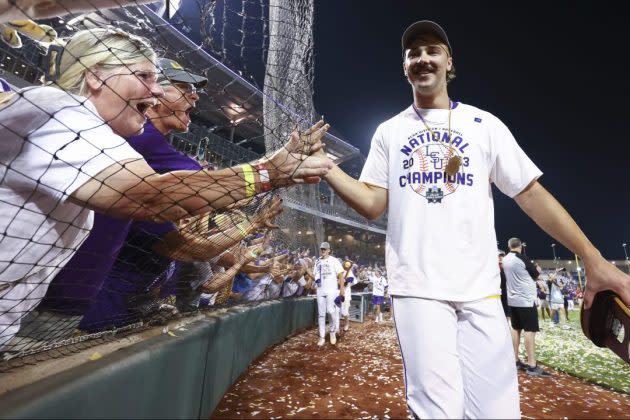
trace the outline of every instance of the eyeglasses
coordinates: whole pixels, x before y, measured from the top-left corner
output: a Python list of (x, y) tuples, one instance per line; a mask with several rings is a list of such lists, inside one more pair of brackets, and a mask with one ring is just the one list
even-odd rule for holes
[(173, 86), (177, 89), (182, 93), (186, 95), (192, 95), (197, 93), (197, 88), (193, 85), (188, 83), (176, 82), (174, 83), (168, 79), (158, 80), (158, 84), (162, 86)]
[(195, 86), (191, 84), (187, 83), (173, 83), (173, 87), (174, 86), (183, 93), (188, 95), (192, 95), (197, 93), (197, 90)]

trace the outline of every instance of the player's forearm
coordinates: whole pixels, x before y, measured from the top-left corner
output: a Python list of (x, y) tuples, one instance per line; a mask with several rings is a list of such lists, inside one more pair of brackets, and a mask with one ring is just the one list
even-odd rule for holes
[(535, 182), (515, 197), (515, 201), (528, 216), (540, 227), (547, 233), (571, 251), (586, 260), (601, 256), (599, 252), (589, 240), (566, 210), (562, 206), (540, 183)]
[(387, 190), (380, 188), (372, 187), (349, 176), (345, 172), (335, 165), (324, 178), (332, 189), (351, 207), (363, 216), (370, 220), (378, 217), (386, 211), (387, 203)]

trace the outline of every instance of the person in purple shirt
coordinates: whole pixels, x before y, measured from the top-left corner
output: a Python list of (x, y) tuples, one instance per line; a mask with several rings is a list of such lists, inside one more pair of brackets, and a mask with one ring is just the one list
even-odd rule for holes
[[(133, 222), (97, 213), (91, 234), (70, 261), (51, 283), (44, 299), (35, 312), (30, 315), (32, 322), (24, 322), (25, 328), (20, 334), (38, 338), (30, 331), (37, 330), (51, 338), (50, 329), (58, 331), (55, 338), (72, 333), (83, 316), (80, 328), (92, 331), (106, 327), (127, 324), (129, 297), (136, 298), (150, 287), (155, 288), (169, 279), (175, 268), (168, 251), (160, 253), (152, 251), (152, 247), (171, 235), (177, 238), (178, 232), (175, 225), (171, 223)], [(126, 139), (130, 145), (141, 154), (150, 166), (159, 174), (175, 170), (196, 170), (201, 168), (198, 162), (179, 152), (169, 143), (166, 137), (172, 130), (186, 132), (190, 123), (190, 114), (199, 99), (196, 88), (203, 88), (207, 82), (207, 78), (187, 72), (175, 61), (161, 58), (157, 64), (161, 71), (161, 84), (165, 93), (158, 104), (146, 113), (151, 117), (145, 125), (143, 134)], [(226, 239), (243, 237), (243, 228), (248, 233), (263, 225), (260, 219), (237, 227), (228, 225)], [(67, 328), (51, 327), (62, 318)], [(232, 245), (231, 241), (224, 244), (226, 248)], [(212, 245), (206, 240), (204, 245)]]
[[(266, 201), (260, 214), (256, 214), (249, 220), (240, 224), (239, 230), (222, 230), (216, 236), (221, 249), (204, 251), (212, 254), (202, 256), (187, 236), (172, 223), (135, 222), (131, 224), (127, 238), (104, 284), (81, 321), (79, 329), (91, 332), (107, 328), (124, 326), (155, 314), (159, 311), (158, 297), (173, 294), (177, 270), (195, 260), (207, 260), (237, 243), (252, 231), (262, 227), (268, 215), (280, 209), (276, 204)], [(149, 111), (149, 120), (142, 135), (127, 139), (133, 148), (140, 153), (154, 170), (158, 173), (180, 170), (202, 170), (199, 162), (179, 152), (171, 145), (166, 137), (173, 130), (186, 132), (191, 121), (189, 115), (199, 98), (195, 88), (206, 83), (206, 79), (188, 72), (173, 60), (159, 59), (158, 64), (163, 74), (162, 86), (165, 94), (158, 104)]]

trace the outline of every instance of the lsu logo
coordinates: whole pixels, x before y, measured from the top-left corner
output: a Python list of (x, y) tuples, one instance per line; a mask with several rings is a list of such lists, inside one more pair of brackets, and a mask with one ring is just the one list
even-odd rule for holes
[[(473, 174), (465, 172), (470, 165), (469, 158), (458, 153), (455, 149), (444, 142), (426, 144), (416, 148), (408, 159), (403, 160), (403, 170), (408, 171), (399, 177), (399, 186), (405, 188), (411, 188), (415, 193), (424, 197), (430, 204), (440, 204), (445, 198), (454, 193), (461, 186), (473, 186)], [(456, 174), (448, 176), (445, 171), (449, 160), (456, 155), (462, 159), (462, 166)]]

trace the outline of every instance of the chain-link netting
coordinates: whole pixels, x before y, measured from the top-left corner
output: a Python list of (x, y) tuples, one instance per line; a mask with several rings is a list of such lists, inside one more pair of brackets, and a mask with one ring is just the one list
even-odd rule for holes
[[(0, 122), (0, 313), (0, 371), (48, 357), (56, 357), (209, 308), (307, 294), (312, 287), (312, 269), (319, 242), (339, 237), (333, 247), (367, 263), (382, 261), (382, 249), (374, 248), (375, 237), (383, 238), (383, 221), (370, 223), (342, 203), (327, 187), (316, 184), (333, 159), (353, 175), (364, 161), (356, 149), (326, 132), (313, 106), (313, 7), (312, 0), (139, 2), (127, 0), (64, 0), (43, 3), (39, 0), (0, 1)], [(326, 153), (319, 147), (325, 135)], [(322, 217), (329, 221), (325, 232)]]
[[(29, 357), (44, 352), (61, 355), (120, 334), (167, 321), (204, 308), (308, 293), (313, 258), (309, 256), (323, 238), (319, 190), (316, 182), (332, 166), (320, 143), (328, 128), (317, 121), (313, 103), (313, 1), (221, 1), (154, 3), (110, 0), (41, 2), (34, 0), (0, 2), (1, 35), (0, 64), (3, 92), (0, 97), (0, 300), (0, 339), (1, 369), (29, 362)], [(333, 138), (334, 157), (357, 154), (353, 148)]]

